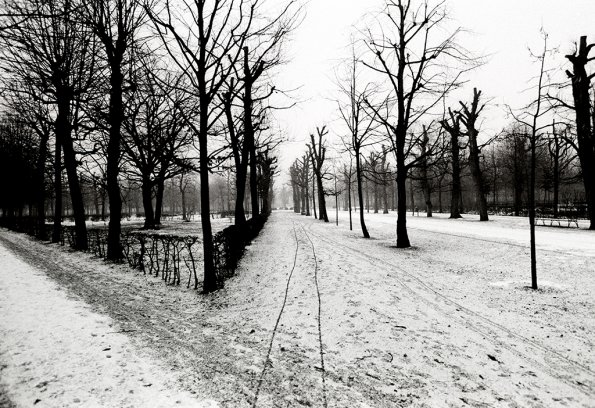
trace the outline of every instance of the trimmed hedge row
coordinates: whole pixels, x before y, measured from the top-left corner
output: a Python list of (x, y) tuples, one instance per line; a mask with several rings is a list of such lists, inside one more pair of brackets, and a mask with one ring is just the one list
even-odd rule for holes
[[(135, 230), (121, 232), (121, 240), (123, 259), (131, 268), (140, 270), (144, 273), (159, 277), (167, 284), (180, 286), (183, 275), (188, 289), (193, 281), (195, 290), (199, 284), (197, 270), (202, 263), (203, 255), (201, 240), (198, 236), (183, 235), (183, 236)], [(243, 226), (232, 225), (214, 235), (214, 262), (216, 269), (218, 286), (222, 287), (225, 280), (233, 275), (246, 247), (261, 231), (268, 217), (262, 215), (249, 219)], [(1, 217), (0, 226), (16, 231), (39, 237), (41, 236), (37, 220), (32, 217)], [(107, 230), (103, 228), (92, 228), (87, 230), (88, 238), (88, 252), (105, 259), (107, 254)], [(67, 245), (74, 247), (76, 238), (74, 226), (62, 225), (59, 242), (63, 246)], [(52, 232), (52, 224), (46, 224), (46, 237), (50, 237)]]

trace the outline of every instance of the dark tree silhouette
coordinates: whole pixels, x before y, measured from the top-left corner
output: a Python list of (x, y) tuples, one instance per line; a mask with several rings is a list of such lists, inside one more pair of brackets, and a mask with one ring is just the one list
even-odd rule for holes
[(461, 201), (461, 177), (460, 154), (460, 149), (459, 140), (462, 134), (460, 123), (459, 113), (449, 108), (449, 119), (445, 118), (440, 123), (450, 136), (451, 160), (452, 171), (450, 217), (448, 218), (455, 219), (462, 218), (460, 205)]
[(326, 204), (323, 181), (325, 174), (324, 165), (326, 158), (326, 144), (323, 138), (329, 133), (325, 125), (321, 128), (317, 127), (316, 131), (317, 137), (314, 136), (314, 134), (310, 134), (310, 144), (307, 145), (312, 166), (313, 172), (313, 176), (315, 177), (318, 191), (319, 219), (325, 222), (329, 222), (329, 221), (326, 209)]
[(466, 130), (465, 134), (468, 138), (469, 148), (469, 163), (474, 184), (478, 210), (480, 217), (480, 221), (489, 221), (487, 202), (484, 191), (484, 182), (482, 172), (480, 165), (480, 156), (481, 152), (477, 140), (479, 132), (477, 128), (477, 120), (481, 112), (484, 108), (485, 104), (481, 105), (479, 104), (481, 92), (474, 88), (473, 98), (470, 106), (461, 101), (460, 105), (462, 109), (460, 115), (460, 120), (465, 126)]
[(435, 40), (447, 15), (442, 2), (432, 7), (428, 1), (402, 0), (388, 0), (380, 22), (380, 29), (376, 32), (369, 31), (367, 44), (374, 57), (373, 61), (364, 63), (371, 69), (385, 76), (389, 85), (384, 101), (375, 104), (369, 101), (368, 106), (374, 110), (375, 117), (387, 129), (396, 161), (397, 201), (397, 248), (411, 247), (406, 226), (407, 195), (406, 181), (410, 167), (408, 163), (411, 145), (408, 146), (408, 136), (417, 122), (433, 109), (451, 89), (459, 85), (460, 70), (455, 70), (454, 76), (448, 76), (452, 71), (444, 68), (451, 62), (472, 62), (463, 49), (455, 43), (458, 30), (438, 41)]
[(343, 99), (337, 101), (339, 112), (343, 121), (349, 130), (349, 134), (344, 139), (343, 143), (355, 160), (355, 166), (356, 188), (360, 205), (359, 210), (360, 225), (364, 238), (370, 238), (364, 218), (363, 195), (363, 179), (362, 150), (369, 145), (373, 143), (371, 139), (374, 129), (374, 122), (371, 114), (366, 111), (365, 106), (365, 101), (373, 92), (373, 87), (369, 83), (361, 89), (359, 84), (360, 80), (360, 74), (358, 70), (358, 66), (360, 62), (356, 56), (354, 50), (352, 50), (352, 57), (345, 66), (345, 74), (337, 82)]
[(433, 217), (433, 207), (431, 199), (432, 189), (431, 182), (429, 174), (430, 170), (430, 165), (428, 161), (428, 147), (429, 141), (428, 130), (426, 126), (423, 126), (422, 135), (420, 146), (420, 151), (421, 157), (419, 165), (421, 186), (426, 206), (426, 213), (427, 217)]
[(595, 74), (588, 74), (586, 67), (588, 63), (594, 59), (588, 56), (595, 44), (587, 44), (587, 36), (581, 36), (576, 51), (572, 54), (565, 56), (572, 63), (572, 71), (566, 71), (567, 74), (571, 81), (574, 104), (572, 108), (575, 113), (575, 118), (577, 137), (576, 147), (582, 171), (582, 174), (586, 195), (590, 225), (589, 229), (595, 230), (595, 136), (594, 132), (595, 122), (595, 115), (593, 115), (593, 106), (591, 90), (592, 88), (591, 81)]
[(124, 95), (135, 87), (127, 76), (126, 67), (130, 67), (135, 57), (134, 52), (139, 46), (138, 41), (139, 31), (146, 21), (146, 17), (140, 0), (90, 0), (83, 3), (82, 18), (93, 31), (103, 47), (103, 57), (108, 70), (109, 84), (109, 110), (107, 119), (109, 134), (106, 151), (106, 177), (110, 216), (107, 245), (107, 260), (118, 262), (122, 260), (122, 248), (120, 243), (122, 202), (119, 180), (122, 138), (122, 128), (125, 116)]

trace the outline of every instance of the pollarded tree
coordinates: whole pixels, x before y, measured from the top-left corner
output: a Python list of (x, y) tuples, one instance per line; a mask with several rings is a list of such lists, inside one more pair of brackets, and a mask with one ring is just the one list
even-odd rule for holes
[(368, 45), (374, 59), (365, 64), (372, 70), (385, 77), (389, 86), (383, 101), (376, 103), (369, 101), (369, 107), (374, 110), (376, 119), (387, 129), (396, 161), (396, 176), (398, 196), (397, 241), (397, 248), (411, 247), (406, 225), (407, 193), (406, 181), (408, 176), (411, 147), (409, 135), (420, 120), (434, 109), (447, 93), (459, 84), (459, 79), (462, 71), (446, 69), (445, 66), (472, 61), (455, 41), (459, 30), (445, 36), (438, 40), (446, 14), (443, 1), (433, 6), (430, 1), (403, 0), (388, 0), (379, 22), (379, 30), (369, 30)]
[(312, 134), (310, 134), (310, 144), (307, 145), (314, 175), (316, 182), (318, 194), (319, 212), (319, 219), (325, 222), (329, 222), (329, 221), (326, 209), (326, 204), (323, 181), (325, 174), (324, 165), (326, 158), (326, 143), (323, 137), (327, 135), (328, 131), (324, 125), (322, 128), (317, 127), (316, 131), (317, 133), (317, 138)]
[(595, 121), (591, 80), (595, 75), (587, 73), (587, 64), (595, 58), (588, 56), (595, 44), (587, 44), (587, 36), (581, 36), (576, 51), (566, 57), (572, 64), (572, 71), (565, 71), (571, 81), (574, 106), (565, 105), (574, 110), (577, 136), (576, 148), (581, 166), (583, 181), (585, 189), (591, 230), (595, 230)]
[(451, 164), (452, 169), (451, 182), (452, 187), (451, 190), (450, 218), (455, 219), (462, 218), (460, 205), (461, 201), (461, 177), (460, 154), (460, 146), (459, 141), (462, 134), (460, 123), (460, 118), (459, 113), (449, 108), (449, 119), (445, 117), (440, 123), (442, 126), (450, 136)]
[(480, 105), (480, 100), (481, 92), (474, 88), (474, 92), (472, 101), (470, 105), (460, 102), (461, 107), (460, 118), (461, 122), (465, 125), (466, 130), (465, 134), (468, 138), (469, 148), (469, 163), (474, 184), (480, 221), (488, 221), (488, 213), (487, 202), (484, 190), (484, 182), (480, 162), (480, 158), (481, 150), (478, 141), (479, 131), (477, 127), (477, 121), (481, 112), (484, 108), (486, 104)]

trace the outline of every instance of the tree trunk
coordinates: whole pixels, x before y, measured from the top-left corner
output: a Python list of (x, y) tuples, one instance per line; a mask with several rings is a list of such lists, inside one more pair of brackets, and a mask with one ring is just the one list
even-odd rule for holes
[[(373, 185), (374, 212), (376, 215), (379, 211), (379, 193), (378, 184), (375, 180), (374, 182)], [(374, 176), (377, 177), (377, 175)]]
[[(536, 168), (536, 142), (535, 125), (534, 123), (533, 133), (531, 139), (531, 152), (530, 175), (529, 198), (529, 213), (530, 235), (531, 271), (532, 289), (537, 289), (536, 253), (535, 236), (535, 219), (536, 215), (535, 206), (535, 190)], [(539, 86), (541, 86), (540, 82)]]
[(45, 168), (48, 152), (48, 147), (49, 133), (45, 132), (42, 135), (40, 142), (39, 153), (37, 160), (36, 171), (36, 198), (37, 234), (37, 238), (41, 240), (48, 240), (46, 225), (45, 227), (45, 208), (46, 200), (45, 177)]
[(441, 214), (443, 213), (442, 196), (442, 181), (441, 178), (438, 184), (438, 195), (439, 213)]
[(95, 216), (99, 216), (100, 213), (99, 196), (97, 180), (93, 177), (93, 200)]
[(433, 209), (431, 199), (431, 189), (428, 177), (427, 147), (429, 140), (427, 130), (424, 125), (423, 130), (423, 137), (421, 145), (421, 151), (422, 157), (420, 165), (420, 171), (422, 186), (422, 190), (424, 195), (424, 199), (426, 206), (426, 213), (427, 217), (433, 217)]
[(589, 60), (588, 54), (592, 46), (587, 44), (587, 40), (586, 36), (581, 36), (578, 49), (576, 55), (568, 55), (567, 57), (573, 65), (573, 70), (571, 77), (575, 114), (578, 148), (578, 155), (581, 166), (590, 223), (589, 230), (595, 230), (595, 138), (593, 134), (593, 126), (591, 112), (590, 85), (590, 77), (586, 71), (586, 65)]
[(189, 221), (187, 212), (186, 201), (186, 191), (185, 187), (183, 183), (184, 178), (184, 174), (180, 176), (179, 189), (181, 196), (183, 221)]
[(54, 216), (52, 236), (52, 243), (56, 243), (60, 242), (63, 205), (62, 194), (62, 159), (60, 134), (56, 132), (54, 167), (54, 188), (55, 194), (54, 203)]
[(451, 200), (450, 217), (448, 218), (455, 219), (462, 218), (461, 211), (461, 191), (460, 168), (460, 151), (458, 138), (458, 134), (453, 132), (451, 135), (451, 145), (452, 167), (452, 187)]
[(101, 220), (104, 221), (105, 221), (106, 217), (106, 192), (102, 192), (101, 195)]
[(142, 181), (141, 189), (143, 205), (145, 216), (144, 229), (155, 229), (155, 219), (153, 210), (152, 195), (152, 184), (150, 178), (146, 175), (144, 175)]
[(303, 185), (301, 186), (300, 187), (300, 193), (301, 203), (300, 214), (302, 215), (306, 215), (306, 204), (307, 198), (306, 200), (307, 186), (306, 189)]
[(56, 132), (63, 132), (63, 136), (61, 137), (64, 154), (64, 159), (68, 180), (74, 219), (75, 221), (75, 243), (74, 248), (80, 250), (86, 250), (88, 247), (85, 213), (83, 198), (77, 172), (77, 167), (76, 156), (74, 150), (73, 141), (70, 134), (70, 127), (67, 121), (67, 112), (64, 112), (64, 117), (61, 118), (61, 113), (58, 114), (59, 117), (56, 124)]
[(244, 54), (244, 95), (243, 99), (244, 107), (244, 142), (249, 153), (250, 181), (251, 202), (252, 212), (252, 218), (259, 216), (259, 202), (258, 191), (257, 168), (257, 160), (252, 107), (253, 109), (252, 88), (254, 79), (248, 64), (248, 48), (245, 46), (243, 50)]
[[(315, 187), (316, 181), (314, 176), (312, 179), (312, 207), (315, 219), (319, 219), (318, 218), (316, 210), (316, 196)], [(322, 219), (322, 215), (320, 218)]]
[(154, 221), (155, 226), (161, 225), (161, 221), (163, 210), (163, 201), (165, 186), (165, 181), (163, 175), (159, 174), (156, 181), (157, 190), (156, 191), (156, 197)]
[(324, 221), (325, 222), (329, 222), (328, 216), (326, 208), (326, 202), (324, 194), (324, 189), (321, 175), (317, 174), (316, 176), (318, 192), (319, 208), (319, 219)]
[(397, 236), (397, 248), (408, 248), (411, 246), (409, 241), (406, 223), (407, 204), (406, 199), (406, 171), (403, 164), (397, 166), (397, 189), (398, 193), (397, 202), (397, 226), (396, 230)]
[(347, 190), (348, 200), (349, 220), (350, 231), (353, 230), (352, 215), (351, 193), (351, 180), (349, 180), (349, 186)]
[(554, 158), (553, 181), (553, 217), (556, 218), (558, 217), (559, 197), (560, 179), (559, 150)]
[(359, 148), (355, 149), (356, 170), (357, 192), (358, 194), (359, 206), (360, 226), (361, 224), (362, 233), (364, 238), (370, 238), (370, 236), (365, 223), (364, 216), (363, 200), (362, 181), (361, 156), (360, 155)]
[[(243, 225), (246, 221), (245, 209), (243, 204), (245, 195), (246, 185), (246, 181), (247, 171), (246, 166), (241, 166), (237, 168), (236, 179), (236, 195), (234, 215), (235, 221), (235, 225)], [(295, 200), (294, 205), (295, 207)], [(298, 209), (299, 211), (299, 204)]]
[(120, 188), (118, 179), (120, 162), (121, 148), (121, 130), (123, 119), (123, 88), (124, 77), (121, 71), (122, 58), (115, 58), (110, 64), (112, 69), (110, 77), (110, 94), (109, 117), (110, 125), (108, 146), (107, 147), (107, 167), (106, 171), (107, 181), (107, 190), (109, 201), (110, 218), (109, 222), (107, 246), (107, 260), (119, 263), (122, 259), (122, 250), (120, 241), (121, 229), (121, 224), (122, 202)]
[[(217, 274), (214, 262), (214, 247), (210, 217), (210, 207), (209, 184), (208, 175), (209, 171), (208, 167), (207, 134), (205, 126), (207, 122), (207, 112), (201, 110), (200, 114), (201, 118), (201, 134), (199, 134), (200, 162), (201, 201), (201, 224), (203, 232), (204, 275), (203, 290), (205, 293), (209, 293), (217, 289)], [(202, 107), (207, 105), (201, 102)]]
[(479, 160), (479, 150), (477, 144), (477, 135), (472, 132), (469, 136), (470, 148), (470, 154), (469, 159), (471, 172), (476, 193), (478, 210), (480, 217), (480, 221), (488, 221), (487, 203), (483, 188), (483, 180)]
[(369, 181), (366, 177), (365, 181), (365, 185), (366, 197), (365, 195), (366, 203), (366, 210), (368, 214), (370, 210), (370, 196), (369, 185)]
[[(409, 189), (410, 201), (410, 205), (412, 213), (412, 216), (414, 216), (416, 207), (415, 206), (414, 194), (413, 179), (411, 178), (409, 178)], [(397, 189), (398, 191), (398, 187), (397, 185)], [(397, 200), (398, 202), (398, 198), (397, 196)]]
[(388, 182), (389, 180), (385, 173), (384, 175), (383, 173), (383, 181), (382, 185), (383, 195), (383, 205), (384, 209), (383, 210), (383, 214), (387, 214), (389, 213), (388, 192)]

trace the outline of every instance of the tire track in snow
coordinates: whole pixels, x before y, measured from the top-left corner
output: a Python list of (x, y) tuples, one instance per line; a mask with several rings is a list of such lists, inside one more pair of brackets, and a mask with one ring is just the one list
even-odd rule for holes
[[(300, 239), (297, 231), (296, 224), (294, 221), (293, 229), (296, 246), (292, 268), (287, 279), (283, 301), (272, 332), (265, 360), (258, 382), (252, 407), (256, 408), (259, 396), (270, 361), (273, 346), (278, 330), (281, 321), (286, 309), (288, 295), (292, 280), (293, 275), (296, 268), (300, 244)], [(304, 226), (304, 224), (300, 223), (300, 228), (310, 244), (314, 263), (314, 280), (317, 298), (317, 323), (319, 352), (321, 368), (323, 403), (324, 408), (328, 408), (328, 403), (326, 383), (326, 371), (324, 359), (324, 348), (322, 340), (322, 327), (321, 322), (322, 302), (319, 285), (318, 266), (318, 261), (314, 244)], [(307, 229), (310, 230), (310, 224)]]
[(297, 231), (294, 222), (293, 225), (293, 229), (296, 246), (292, 268), (287, 279), (283, 302), (278, 315), (274, 326), (266, 356), (256, 389), (254, 400), (251, 407), (255, 408), (257, 405), (259, 395), (269, 363), (273, 345), (278, 328), (280, 322), (286, 306), (291, 281), (297, 262), (297, 258), (299, 250), (299, 241), (297, 235)]
[(323, 404), (325, 408), (329, 407), (328, 406), (327, 396), (326, 381), (326, 373), (324, 359), (324, 351), (322, 339), (321, 318), (322, 303), (319, 285), (318, 270), (318, 263), (314, 244), (309, 235), (302, 224), (302, 229), (307, 238), (311, 245), (312, 251), (313, 256), (315, 264), (314, 272), (315, 284), (317, 294), (318, 306), (317, 322), (318, 328), (318, 335), (320, 358), (322, 372), (321, 374), (322, 378), (323, 390)]
[[(396, 265), (385, 260), (373, 256), (371, 252), (365, 252), (348, 244), (345, 240), (339, 247), (336, 242), (321, 234), (309, 230), (312, 235), (336, 248), (344, 248), (349, 250), (351, 256), (356, 256), (369, 262), (377, 267), (387, 267), (398, 271), (403, 275), (417, 283), (424, 290), (440, 299), (445, 303), (455, 307), (458, 312), (463, 312), (467, 318), (448, 312), (437, 302), (428, 299), (421, 294), (422, 290), (415, 289), (397, 276), (391, 275), (405, 290), (444, 316), (451, 318), (455, 315), (464, 327), (481, 335), (524, 360), (542, 369), (552, 377), (587, 395), (592, 395), (595, 382), (595, 372), (588, 367), (563, 355), (557, 351), (514, 332), (502, 325), (466, 307), (444, 295), (419, 278)], [(501, 340), (498, 331), (504, 332), (508, 337), (516, 339), (529, 348), (540, 351), (544, 356), (543, 363), (527, 356), (531, 353), (523, 353), (514, 346)], [(568, 373), (568, 376), (562, 376), (559, 372), (559, 367), (546, 362), (553, 359), (562, 365), (569, 365), (580, 371), (590, 379), (586, 381), (570, 380), (567, 377), (573, 377), (575, 373)], [(470, 324), (470, 319), (476, 320)]]

